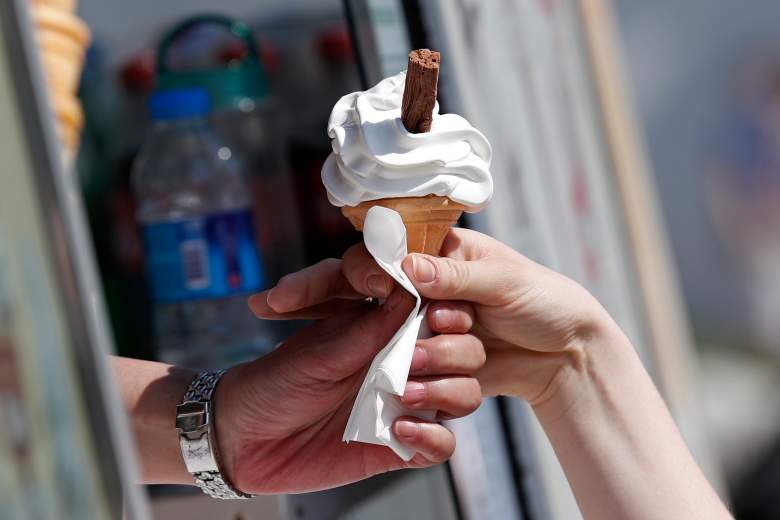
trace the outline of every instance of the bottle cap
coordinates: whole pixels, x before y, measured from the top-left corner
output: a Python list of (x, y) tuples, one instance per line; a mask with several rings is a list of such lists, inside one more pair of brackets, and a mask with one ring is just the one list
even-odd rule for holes
[(180, 89), (159, 90), (153, 93), (149, 100), (149, 107), (151, 115), (154, 120), (163, 120), (198, 117), (202, 117), (207, 115), (210, 109), (210, 102), (209, 97), (205, 89), (199, 88), (184, 88)]

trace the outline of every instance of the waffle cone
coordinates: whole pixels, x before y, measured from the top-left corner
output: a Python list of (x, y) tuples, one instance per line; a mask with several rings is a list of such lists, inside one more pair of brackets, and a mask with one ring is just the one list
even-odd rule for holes
[(358, 231), (362, 231), (366, 216), (370, 208), (374, 206), (381, 206), (394, 210), (400, 214), (407, 231), (407, 246), (408, 252), (424, 253), (438, 256), (445, 237), (467, 207), (446, 197), (433, 196), (411, 197), (388, 198), (365, 202), (353, 207), (348, 206), (342, 207), (342, 212)]
[(75, 94), (80, 77), (83, 64), (85, 51), (89, 41), (89, 32), (85, 24), (73, 14), (47, 5), (35, 4), (33, 8), (33, 17), (36, 23), (36, 36), (46, 77), (51, 90), (62, 95), (68, 95)]
[(69, 96), (74, 94), (77, 90), (81, 75), (82, 63), (80, 58), (67, 59), (60, 55), (41, 47), (41, 59), (47, 83), (52, 93)]
[(75, 156), (79, 145), (80, 135), (84, 120), (84, 115), (76, 94), (85, 52), (90, 40), (90, 32), (85, 23), (75, 15), (75, 0), (32, 0), (31, 13), (35, 26), (36, 37), (50, 96), (51, 106), (56, 116), (59, 137), (65, 159), (71, 162)]
[(82, 48), (86, 48), (90, 39), (90, 33), (85, 23), (74, 14), (70, 12), (47, 5), (35, 4), (32, 10), (32, 17), (39, 31), (48, 31), (54, 33), (58, 33), (64, 37), (72, 40)]
[(60, 140), (65, 157), (71, 160), (76, 157), (80, 143), (81, 135), (81, 130), (80, 128), (65, 124), (59, 124), (58, 129)]
[(46, 6), (51, 8), (69, 12), (74, 12), (76, 8), (76, 0), (32, 0), (31, 3), (34, 6)]
[(36, 29), (36, 38), (40, 48), (68, 59), (74, 58), (81, 62), (83, 59), (86, 49), (86, 42), (74, 38), (68, 33), (52, 29), (44, 26)]
[(65, 95), (53, 91), (51, 99), (52, 107), (60, 122), (81, 130), (84, 120), (84, 115), (80, 104), (77, 98), (73, 95)]
[(68, 157), (72, 158), (75, 157), (79, 144), (84, 117), (80, 104), (74, 95), (63, 95), (54, 91), (51, 100), (53, 110), (56, 116), (57, 124), (57, 128), (61, 144)]

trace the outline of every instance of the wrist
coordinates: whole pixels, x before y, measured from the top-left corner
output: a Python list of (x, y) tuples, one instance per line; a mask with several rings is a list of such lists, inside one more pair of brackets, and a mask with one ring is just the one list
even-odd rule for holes
[[(612, 324), (581, 345), (579, 363), (562, 373), (555, 391), (545, 400), (535, 404), (533, 409), (551, 444), (571, 486), (584, 518), (729, 518), (727, 513), (697, 467), (654, 385), (629, 341), (616, 324)], [(648, 492), (647, 482), (653, 482), (652, 492)]]
[(238, 422), (240, 405), (236, 405), (237, 397), (242, 395), (241, 385), (244, 379), (243, 372), (245, 365), (238, 365), (226, 371), (216, 388), (213, 399), (214, 407), (214, 423), (219, 469), (223, 476), (232, 486), (241, 491), (246, 491), (242, 488), (237, 468), (240, 457), (242, 443), (240, 426)]
[(633, 347), (622, 331), (608, 315), (589, 330), (588, 334), (582, 335), (559, 356), (560, 361), (544, 391), (536, 398), (529, 402), (537, 417), (543, 425), (557, 421), (570, 414), (574, 414), (587, 401), (607, 399), (608, 385), (606, 384), (612, 376), (620, 372), (627, 362), (636, 357)]
[(197, 372), (160, 363), (117, 357), (113, 357), (112, 362), (121, 391), (124, 404), (130, 414), (137, 452), (140, 460), (142, 482), (149, 484), (192, 484), (192, 478), (188, 472), (181, 454), (173, 417), (190, 382), (197, 376)]

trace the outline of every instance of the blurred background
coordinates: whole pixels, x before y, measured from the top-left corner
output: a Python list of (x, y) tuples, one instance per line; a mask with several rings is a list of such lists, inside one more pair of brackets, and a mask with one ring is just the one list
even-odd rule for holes
[(624, 55), (655, 175), (676, 262), (700, 355), (699, 373), (706, 421), (716, 451), (721, 455), (738, 518), (770, 518), (778, 515), (778, 504), (770, 498), (780, 487), (780, 116), (780, 38), (775, 21), (780, 18), (780, 4), (770, 0), (751, 0), (744, 2), (683, 0), (674, 2), (615, 1), (624, 48)]
[[(80, 142), (71, 158), (88, 218), (103, 293), (119, 355), (204, 367), (228, 365), (266, 353), (301, 324), (258, 322), (245, 309), (246, 294), (272, 285), (284, 274), (342, 252), (361, 237), (328, 201), (319, 174), (330, 147), (325, 131), (331, 108), (341, 95), (366, 87), (404, 68), (409, 48), (428, 46), (444, 51), (440, 98), (444, 110), (464, 114), (487, 134), (496, 151), (493, 173), (500, 188), (486, 213), (461, 223), (493, 234), (530, 256), (573, 277), (597, 295), (627, 332), (671, 406), (689, 443), (739, 520), (777, 519), (780, 509), (780, 230), (780, 7), (776, 0), (643, 2), (639, 0), (612, 0), (618, 45), (665, 227), (686, 315), (676, 345), (655, 345), (649, 315), (630, 219), (636, 208), (626, 206), (620, 183), (643, 185), (612, 162), (610, 132), (602, 118), (592, 44), (582, 13), (604, 2), (564, 0), (223, 0), (160, 1), (80, 0), (77, 11), (92, 33), (78, 89)], [(338, 490), (263, 502), (252, 511), (207, 501), (190, 488), (158, 486), (149, 489), (154, 516), (167, 518), (291, 518), (575, 518), (578, 512), (550, 449), (524, 405), (506, 400), (488, 400), (473, 418), (452, 425), (460, 441), (452, 464), (430, 471), (384, 476)], [(191, 242), (186, 261), (187, 297), (167, 285), (159, 264), (171, 246), (161, 237), (196, 179), (214, 176), (212, 206), (187, 209), (189, 219), (217, 219), (229, 232), (233, 264), (224, 266), (226, 285), (214, 294), (202, 282), (211, 265), (198, 244), (212, 239), (200, 229), (181, 228)], [(0, 366), (13, 375), (0, 399), (18, 425), (18, 465), (30, 464), (15, 359), (13, 314), (22, 314), (12, 299), (10, 261), (0, 220)], [(681, 314), (673, 290), (659, 312)], [(648, 238), (664, 255), (664, 236)], [(178, 124), (179, 119), (198, 119), (198, 125)], [(655, 203), (651, 188), (641, 195)]]

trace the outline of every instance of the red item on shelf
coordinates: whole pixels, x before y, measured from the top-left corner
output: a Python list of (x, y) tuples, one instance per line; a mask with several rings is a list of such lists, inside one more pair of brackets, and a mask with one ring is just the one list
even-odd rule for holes
[(156, 60), (154, 52), (150, 49), (146, 49), (128, 60), (121, 66), (119, 74), (121, 83), (128, 91), (142, 93), (149, 93), (154, 89), (155, 79)]

